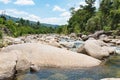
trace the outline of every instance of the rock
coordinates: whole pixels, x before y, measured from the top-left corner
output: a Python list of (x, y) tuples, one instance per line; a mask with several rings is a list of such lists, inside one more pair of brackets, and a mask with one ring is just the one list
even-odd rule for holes
[(103, 80), (120, 80), (120, 78), (106, 78), (104, 79), (100, 79)]
[(100, 40), (104, 40), (104, 39), (108, 38), (108, 36), (104, 34), (100, 35), (99, 38)]
[(114, 54), (115, 52), (115, 48), (113, 47), (103, 46), (102, 49), (106, 51), (110, 54)]
[(47, 45), (40, 44), (34, 43), (27, 43), (25, 44), (21, 44), (9, 46), (2, 50), (4, 52), (9, 53), (9, 51), (16, 50), (17, 50), (23, 53), (23, 54), (27, 54), (29, 55), (29, 59), (28, 59), (31, 64), (34, 65), (41, 67), (53, 67), (68, 68), (72, 68), (79, 67), (77, 68), (86, 67), (91, 67), (99, 65), (102, 62), (98, 60), (89, 56), (82, 54), (80, 54), (70, 51), (58, 48)]
[(92, 37), (96, 39), (98, 39), (100, 35), (104, 34), (104, 30), (100, 30), (102, 31), (97, 31), (93, 34), (89, 37)]
[(0, 80), (2, 80), (10, 77), (14, 75), (16, 66), (17, 56), (15, 52), (11, 51), (8, 52), (10, 53), (3, 53), (5, 52), (1, 53), (0, 54)]
[(62, 46), (57, 42), (50, 42), (47, 44), (55, 47), (62, 48)]
[(116, 54), (120, 54), (120, 47), (117, 47), (115, 51)]
[(89, 55), (98, 59), (102, 59), (104, 57), (109, 56), (109, 53), (103, 49), (102, 48), (98, 41), (96, 40), (89, 40), (85, 42), (85, 46), (84, 46), (87, 53)]
[(60, 44), (61, 45), (66, 48), (73, 48), (75, 46), (74, 43), (75, 42), (59, 42)]
[(15, 43), (13, 44), (19, 44), (23, 43), (21, 39), (17, 38), (15, 38), (13, 42)]
[(109, 42), (115, 44), (116, 44), (117, 40), (118, 39), (113, 39)]
[(17, 62), (16, 66), (16, 70), (18, 73), (23, 72), (30, 68), (30, 64), (31, 66), (30, 62), (29, 58), (30, 59), (29, 53), (27, 53), (19, 51), (16, 50), (17, 57), (17, 61), (16, 64)]
[(34, 64), (30, 66), (30, 71), (32, 72), (36, 72), (40, 70), (40, 67), (36, 65), (34, 65)]
[(84, 44), (80, 46), (77, 50), (78, 53), (82, 53), (87, 54), (87, 53), (84, 47)]
[(77, 49), (79, 50), (76, 51), (80, 52), (84, 52), (82, 53), (87, 54), (95, 58), (100, 59), (101, 59), (108, 56), (113, 53), (114, 53), (115, 49), (111, 47), (110, 47), (105, 43), (99, 40), (97, 40), (93, 39), (95, 40), (91, 39), (89, 40), (88, 40), (83, 44), (85, 45)]
[(75, 33), (71, 33), (69, 36), (71, 37), (69, 38), (76, 38), (77, 37)]
[(115, 43), (118, 45), (120, 45), (120, 40), (119, 40)]
[(84, 42), (85, 41), (89, 39), (90, 38), (86, 35), (82, 35), (81, 38)]

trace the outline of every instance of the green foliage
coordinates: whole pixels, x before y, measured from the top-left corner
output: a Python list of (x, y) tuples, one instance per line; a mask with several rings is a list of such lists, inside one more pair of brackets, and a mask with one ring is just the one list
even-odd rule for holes
[(87, 21), (86, 26), (86, 31), (89, 32), (94, 32), (96, 30), (101, 30), (102, 29), (101, 24), (101, 20), (99, 15), (97, 15), (92, 17)]
[(3, 35), (1, 29), (0, 32), (0, 39), (2, 39)]
[(0, 24), (3, 24), (4, 23), (4, 19), (2, 18), (0, 18)]
[(68, 29), (67, 25), (64, 25), (60, 26), (55, 29), (55, 33), (62, 34), (63, 34), (67, 35), (68, 33)]
[(85, 1), (87, 5), (84, 6), (80, 5), (80, 10), (79, 8), (76, 12), (74, 7), (73, 7), (70, 9), (72, 17), (69, 19), (68, 24), (68, 33), (73, 33), (71, 32), (78, 33), (80, 32), (86, 34), (95, 32), (97, 29), (97, 31), (100, 30), (110, 31), (111, 30), (118, 30), (116, 29), (120, 30), (120, 0), (102, 0), (100, 1), (100, 5), (99, 9), (95, 10), (95, 7), (93, 5), (95, 1), (96, 0), (85, 0)]
[(103, 29), (104, 27), (104, 31), (110, 31), (111, 29), (111, 27), (109, 26), (104, 26)]
[(89, 19), (94, 15), (95, 11), (95, 7), (91, 5), (94, 4), (95, 0), (86, 0), (86, 2), (88, 5), (83, 6), (79, 6), (81, 7), (79, 10), (75, 11), (73, 7), (71, 11), (72, 16), (69, 20), (68, 23), (68, 27), (69, 33), (75, 32), (76, 33), (82, 32), (85, 31), (86, 24), (88, 19)]
[[(54, 31), (55, 29), (51, 27), (42, 26), (41, 27), (40, 22), (32, 23), (31, 24), (29, 20), (25, 20), (21, 18), (19, 21), (15, 22), (11, 20), (5, 20), (2, 18), (0, 18), (0, 23), (1, 27), (0, 25), (0, 30), (3, 29), (1, 30), (6, 30), (10, 32), (10, 35), (8, 32), (4, 31), (2, 32), (6, 32), (3, 34), (6, 34), (10, 36), (16, 37), (21, 36), (28, 34), (39, 34), (44, 33), (42, 34), (49, 33), (54, 33)], [(0, 35), (2, 35), (1, 33)]]

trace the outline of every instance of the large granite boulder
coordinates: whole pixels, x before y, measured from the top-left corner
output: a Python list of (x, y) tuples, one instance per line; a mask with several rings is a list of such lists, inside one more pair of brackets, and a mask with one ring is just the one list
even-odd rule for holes
[(38, 66), (42, 66), (45, 67), (43, 66), (52, 67), (64, 67), (62, 68), (69, 67), (90, 67), (98, 65), (102, 62), (98, 60), (89, 56), (83, 54), (79, 54), (74, 52), (63, 49), (58, 48), (47, 45), (40, 44), (34, 43), (25, 43), (27, 44), (22, 44), (9, 46), (2, 50), (2, 51), (10, 53), (9, 52), (9, 51), (16, 50), (20, 51), (24, 56), (25, 54), (25, 58), (27, 53), (28, 57), (27, 61), (28, 59), (30, 63)]

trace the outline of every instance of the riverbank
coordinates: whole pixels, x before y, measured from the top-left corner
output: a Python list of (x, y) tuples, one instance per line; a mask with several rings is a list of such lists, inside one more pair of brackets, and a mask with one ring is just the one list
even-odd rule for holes
[[(2, 63), (1, 61), (0, 65), (1, 63), (1, 70), (3, 69), (3, 72), (1, 71), (1, 79), (3, 79), (2, 77), (11, 76), (15, 74), (20, 72), (29, 69), (31, 69), (35, 71), (39, 71), (41, 68), (42, 67), (48, 67), (67, 68), (83, 68), (96, 66), (100, 65), (102, 61), (101, 60), (108, 57), (112, 54), (119, 53), (119, 47), (118, 47), (118, 51), (115, 47), (111, 47), (110, 43), (105, 43), (104, 39), (107, 39), (105, 38), (99, 39), (97, 40), (90, 37), (87, 41), (82, 41), (82, 37), (78, 37), (74, 35), (64, 36), (65, 35), (49, 34), (42, 34), (38, 35), (30, 35), (17, 38), (8, 37), (4, 37), (3, 40), (2, 45), (3, 43), (3, 49), (2, 47), (0, 54)], [(9, 66), (5, 67), (3, 65), (8, 65), (9, 63)], [(81, 53), (76, 53), (77, 51)], [(117, 46), (119, 46), (119, 44), (117, 44)], [(114, 40), (113, 38), (112, 40)], [(116, 43), (114, 44), (116, 45)], [(73, 51), (70, 51), (71, 50)], [(4, 61), (4, 64), (3, 63)]]

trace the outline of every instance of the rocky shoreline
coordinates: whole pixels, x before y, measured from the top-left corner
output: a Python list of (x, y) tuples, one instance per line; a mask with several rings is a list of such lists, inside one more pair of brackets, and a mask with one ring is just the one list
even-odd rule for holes
[[(120, 49), (115, 47), (110, 47), (113, 46), (118, 46), (120, 45), (120, 41), (118, 37), (118, 39), (109, 38), (112, 36), (106, 36), (103, 34), (99, 35), (99, 38), (97, 39), (94, 37), (90, 37), (86, 39), (84, 38), (88, 36), (83, 35), (78, 37), (74, 34), (69, 35), (69, 36), (53, 34), (41, 34), (37, 35), (30, 35), (17, 38), (8, 37), (4, 37), (2, 43), (0, 54), (0, 80), (13, 76), (17, 73), (23, 72), (29, 69), (29, 70), (38, 71), (42, 68), (40, 67), (47, 67), (66, 68), (83, 68), (97, 66), (101, 65), (103, 59), (108, 57), (113, 54), (120, 54)], [(74, 52), (69, 50), (73, 49), (74, 48), (77, 50)], [(79, 47), (75, 45), (79, 43)]]

